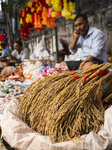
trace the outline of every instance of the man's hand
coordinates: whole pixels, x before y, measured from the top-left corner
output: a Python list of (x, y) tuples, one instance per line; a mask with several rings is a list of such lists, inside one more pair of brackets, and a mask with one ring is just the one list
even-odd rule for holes
[(6, 55), (9, 57), (11, 57), (11, 54), (9, 53)]
[[(83, 65), (87, 64), (87, 61), (90, 61), (89, 63), (89, 64), (93, 64), (94, 63), (90, 62), (95, 59), (94, 58), (92, 55), (89, 55), (80, 65), (78, 69), (79, 70), (80, 70), (84, 69), (86, 67)], [(83, 68), (83, 67), (84, 67), (84, 68)]]
[(12, 59), (13, 58), (11, 54), (9, 53), (6, 55)]
[(80, 36), (80, 34), (76, 29), (73, 34), (74, 34), (74, 39), (70, 46), (70, 47), (71, 50), (75, 50), (76, 49), (76, 45), (78, 40)]
[(80, 65), (78, 69), (78, 70), (82, 70), (83, 67), (85, 63), (85, 61), (83, 61)]
[(80, 34), (76, 29), (73, 34), (74, 34), (75, 39), (78, 40), (80, 35)]

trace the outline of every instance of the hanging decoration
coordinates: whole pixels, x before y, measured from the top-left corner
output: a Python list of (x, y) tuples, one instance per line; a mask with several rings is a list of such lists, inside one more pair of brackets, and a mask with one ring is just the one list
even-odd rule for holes
[(37, 31), (43, 30), (42, 26), (45, 25), (49, 28), (52, 27), (56, 27), (55, 21), (57, 17), (58, 18), (62, 16), (63, 17), (65, 17), (65, 19), (73, 19), (77, 16), (73, 13), (75, 12), (75, 0), (35, 0), (32, 2), (28, 2), (28, 4), (26, 5), (24, 10), (21, 10), (20, 17), (20, 24), (21, 30), (20, 28), (21, 34), (21, 36), (24, 38), (29, 38), (29, 32), (34, 30), (31, 28), (34, 28), (33, 27), (37, 29)]
[(2, 33), (1, 37), (6, 44), (8, 46), (9, 46), (8, 37), (7, 36), (7, 32), (5, 28), (6, 27), (2, 27)]
[(1, 54), (2, 46), (1, 48), (1, 43), (5, 40), (3, 38), (3, 34), (4, 33), (0, 34), (0, 52)]
[(0, 34), (0, 41), (4, 41), (3, 36), (3, 34), (4, 33)]

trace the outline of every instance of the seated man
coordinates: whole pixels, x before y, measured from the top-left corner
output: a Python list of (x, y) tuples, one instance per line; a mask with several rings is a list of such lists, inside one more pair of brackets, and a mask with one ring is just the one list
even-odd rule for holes
[(7, 47), (5, 42), (3, 43), (1, 43), (2, 51), (2, 53), (0, 59), (2, 61), (7, 61), (6, 57), (11, 53), (9, 48)]
[(78, 14), (74, 20), (75, 28), (74, 34), (74, 38), (72, 42), (69, 47), (69, 49), (72, 54), (77, 51), (78, 48), (81, 48), (82, 50), (83, 58), (79, 61), (73, 61), (61, 62), (60, 66), (68, 66), (69, 70), (81, 70), (86, 68), (92, 65), (93, 64), (97, 64), (106, 63), (107, 61), (107, 50), (106, 39), (102, 31), (96, 28), (89, 26), (89, 23), (86, 15), (84, 14)]
[(10, 60), (15, 60), (17, 62), (23, 62), (25, 58), (26, 59), (29, 59), (29, 52), (27, 48), (23, 48), (22, 46), (22, 42), (20, 41), (16, 41), (14, 45), (15, 50), (11, 52), (13, 53), (7, 55), (12, 59)]

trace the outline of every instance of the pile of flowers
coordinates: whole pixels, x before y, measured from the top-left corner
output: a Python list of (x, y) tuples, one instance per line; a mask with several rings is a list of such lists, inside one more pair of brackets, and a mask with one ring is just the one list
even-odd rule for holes
[(26, 5), (24, 10), (21, 10), (20, 17), (21, 35), (24, 38), (29, 38), (29, 32), (34, 30), (31, 28), (35, 27), (37, 30), (38, 31), (43, 30), (42, 25), (46, 25), (48, 28), (52, 27), (56, 27), (56, 24), (54, 22), (56, 19), (62, 16), (66, 18), (67, 19), (74, 19), (76, 15), (74, 14), (75, 10), (75, 4), (74, 0), (35, 0), (32, 2), (30, 2)]

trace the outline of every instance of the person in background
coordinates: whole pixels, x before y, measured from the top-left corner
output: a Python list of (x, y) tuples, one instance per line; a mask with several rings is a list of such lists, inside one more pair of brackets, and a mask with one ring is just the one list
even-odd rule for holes
[(81, 70), (86, 68), (92, 65), (93, 64), (97, 64), (106, 63), (107, 61), (107, 48), (106, 39), (102, 31), (96, 28), (89, 26), (89, 23), (86, 15), (84, 14), (78, 14), (74, 20), (75, 28), (74, 34), (74, 38), (72, 42), (69, 47), (69, 50), (72, 54), (76, 52), (78, 48), (80, 48), (82, 49), (82, 53), (83, 57), (80, 61), (71, 61), (61, 62), (60, 66), (68, 66), (69, 70)]
[(71, 53), (69, 51), (67, 42), (61, 38), (60, 37), (61, 44), (62, 42), (63, 49), (60, 51), (58, 51), (59, 59), (60, 61), (60, 59), (63, 60), (64, 60), (65, 56), (66, 55), (70, 55)]
[(14, 45), (15, 50), (11, 52), (13, 53), (7, 55), (12, 59), (10, 60), (15, 60), (15, 62), (23, 62), (25, 58), (26, 59), (29, 59), (29, 50), (27, 48), (23, 48), (22, 43), (21, 41), (16, 41)]
[(1, 58), (0, 56), (0, 61), (7, 61), (8, 54), (9, 56), (11, 52), (9, 48), (7, 47), (5, 42), (3, 43), (1, 43), (2, 51)]

